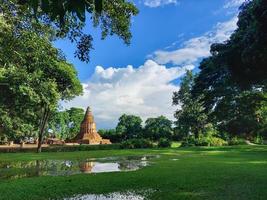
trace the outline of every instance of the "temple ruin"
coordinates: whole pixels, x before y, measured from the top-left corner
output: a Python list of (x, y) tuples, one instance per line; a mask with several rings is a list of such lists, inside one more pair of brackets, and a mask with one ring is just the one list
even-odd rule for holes
[(89, 106), (86, 111), (85, 115), (80, 127), (80, 131), (76, 137), (74, 138), (74, 142), (76, 142), (82, 144), (111, 144), (110, 140), (106, 139), (103, 139), (97, 132), (96, 127), (96, 123), (94, 122), (94, 118), (91, 110)]

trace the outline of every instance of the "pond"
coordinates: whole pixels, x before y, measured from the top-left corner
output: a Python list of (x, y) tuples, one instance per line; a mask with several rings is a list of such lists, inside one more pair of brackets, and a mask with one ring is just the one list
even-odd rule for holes
[(67, 176), (77, 174), (85, 174), (96, 173), (111, 172), (130, 171), (134, 171), (146, 166), (150, 165), (150, 159), (158, 157), (153, 155), (147, 155), (143, 156), (138, 156), (116, 157), (110, 157), (95, 159), (71, 160), (37, 160), (27, 161), (5, 162), (0, 162), (0, 179), (15, 179), (27, 177), (46, 176)]

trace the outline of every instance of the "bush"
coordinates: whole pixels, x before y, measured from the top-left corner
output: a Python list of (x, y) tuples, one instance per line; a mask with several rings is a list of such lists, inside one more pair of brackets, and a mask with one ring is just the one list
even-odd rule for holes
[(144, 139), (128, 139), (130, 140), (123, 141), (121, 144), (121, 148), (126, 149), (144, 148), (152, 148), (154, 146), (152, 142), (150, 140)]
[(164, 147), (162, 148), (169, 147), (171, 146), (171, 141), (169, 139), (165, 138), (160, 138), (159, 142), (158, 143), (158, 147)]
[(241, 138), (234, 137), (230, 139), (228, 143), (230, 144), (228, 145), (246, 145), (247, 143), (245, 139)]
[[(101, 150), (109, 150), (120, 149), (122, 145), (118, 144), (110, 144), (92, 145), (88, 145), (84, 144), (82, 145), (69, 146), (65, 145), (58, 145), (46, 147), (42, 147), (42, 152), (67, 152), (82, 151)], [(19, 148), (12, 148), (9, 147), (5, 148), (0, 148), (0, 152), (36, 152), (36, 147), (32, 148), (23, 148), (17, 147)]]
[(196, 146), (196, 139), (192, 136), (188, 136), (190, 137), (186, 137), (182, 140), (181, 147), (185, 147)]
[(216, 137), (212, 137), (208, 138), (209, 147), (210, 146), (224, 146), (228, 144), (228, 142), (220, 138)]
[(181, 145), (182, 147), (197, 146), (223, 146), (229, 144), (226, 141), (220, 138), (216, 137), (205, 137), (202, 135), (201, 135), (197, 138), (196, 138), (192, 136), (188, 137), (183, 140)]
[(258, 135), (257, 136), (253, 138), (253, 142), (256, 144), (264, 144), (264, 140), (262, 136)]

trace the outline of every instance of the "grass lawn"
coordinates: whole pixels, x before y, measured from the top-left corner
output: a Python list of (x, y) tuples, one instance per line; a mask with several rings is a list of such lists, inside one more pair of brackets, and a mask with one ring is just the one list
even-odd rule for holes
[(53, 177), (45, 176), (41, 177), (25, 178), (13, 180), (0, 180), (0, 199), (28, 200), (32, 199), (36, 200), (61, 198), (76, 194), (99, 193), (105, 193), (132, 190), (141, 190), (152, 189), (154, 192), (148, 197), (151, 199), (174, 200), (179, 199), (231, 199), (235, 200), (240, 199), (267, 199), (267, 146), (236, 146), (238, 147), (202, 148), (181, 148), (159, 149), (137, 150), (106, 150), (75, 152), (43, 153), (39, 154), (31, 153), (4, 153), (0, 154), (0, 161), (7, 161), (45, 159), (64, 159), (91, 158), (114, 156), (136, 155), (151, 154), (160, 155), (160, 158), (156, 158), (152, 160), (153, 164), (149, 166), (136, 171), (128, 172), (119, 172), (92, 174), (83, 174), (61, 177)]

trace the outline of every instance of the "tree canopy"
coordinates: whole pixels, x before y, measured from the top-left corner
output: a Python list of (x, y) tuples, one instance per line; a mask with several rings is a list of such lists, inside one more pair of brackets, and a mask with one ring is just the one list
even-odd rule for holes
[[(138, 11), (133, 3), (123, 0), (111, 0), (113, 1), (105, 0), (15, 0), (11, 1), (7, 0), (3, 0), (0, 4), (0, 11), (5, 19), (7, 20), (14, 17), (18, 20), (15, 20), (18, 28), (23, 29), (34, 28), (38, 32), (39, 26), (47, 26), (52, 28), (54, 32), (54, 38), (67, 38), (76, 43), (77, 49), (75, 54), (81, 61), (89, 62), (90, 58), (89, 53), (93, 48), (93, 38), (90, 32), (86, 32), (84, 29), (86, 19), (90, 19), (94, 28), (99, 27), (102, 32), (102, 39), (105, 39), (109, 35), (116, 35), (123, 40), (126, 44), (130, 44), (131, 34), (130, 29), (132, 16), (138, 15)], [(37, 22), (32, 26), (33, 21)]]
[[(267, 45), (266, 47), (267, 39), (267, 2), (264, 0), (255, 0), (251, 1), (247, 1), (241, 6), (237, 24), (238, 28), (236, 30), (231, 36), (229, 40), (220, 44), (212, 44), (211, 51), (212, 56), (204, 60), (200, 66), (201, 71), (199, 76), (199, 80), (203, 84), (209, 85), (210, 84), (218, 84), (227, 78), (230, 79), (226, 81), (234, 82), (238, 87), (244, 90), (256, 87), (266, 87), (267, 73)], [(202, 76), (206, 80), (200, 80)]]
[(136, 138), (142, 134), (142, 119), (138, 116), (133, 115), (129, 115), (123, 114), (119, 119), (119, 121), (116, 128), (117, 133), (121, 134), (123, 137), (123, 138), (127, 139)]
[(144, 133), (144, 137), (148, 138), (152, 140), (157, 141), (161, 138), (166, 138), (171, 139), (172, 137), (173, 132), (172, 127), (172, 121), (168, 119), (164, 116), (160, 116), (156, 118), (148, 118), (145, 122)]
[(81, 108), (77, 108), (73, 107), (71, 108), (66, 110), (60, 111), (56, 110), (52, 115), (49, 121), (48, 128), (51, 132), (52, 130), (52, 135), (64, 140), (73, 138), (79, 133), (80, 129), (80, 125), (83, 119), (84, 115), (84, 110)]

